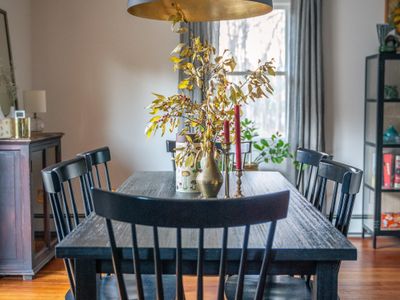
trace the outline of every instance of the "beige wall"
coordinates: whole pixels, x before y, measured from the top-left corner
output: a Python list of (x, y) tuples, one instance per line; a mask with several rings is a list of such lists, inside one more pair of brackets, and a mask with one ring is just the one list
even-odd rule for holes
[(152, 21), (133, 17), (126, 12), (126, 1), (94, 0), (34, 0), (32, 6), (33, 52), (33, 84), (34, 88), (47, 90), (48, 112), (45, 116), (47, 130), (65, 132), (66, 136), (63, 140), (63, 159), (71, 158), (78, 152), (109, 144), (112, 152), (112, 160), (111, 173), (114, 185), (118, 185), (135, 170), (167, 170), (171, 168), (169, 158), (165, 151), (165, 138), (145, 139), (144, 132), (146, 123), (149, 118), (145, 108), (153, 99), (152, 92), (171, 94), (176, 91), (177, 74), (173, 73), (169, 58), (169, 54), (178, 41), (178, 36), (170, 31), (170, 26), (167, 22)]
[(22, 98), (22, 91), (31, 88), (32, 79), (31, 66), (31, 0), (0, 0), (0, 8), (7, 12), (11, 46), (15, 71), (16, 82), (18, 87), (18, 96), (20, 104), (22, 104), (21, 100)]
[[(326, 125), (327, 151), (332, 153), (336, 159), (363, 169), (364, 111), (364, 86), (365, 56), (377, 53), (378, 47), (376, 28), (376, 23), (382, 23), (384, 19), (384, 0), (325, 0), (324, 15), (324, 34), (325, 46), (324, 50), (325, 72), (326, 104)], [(357, 198), (354, 212), (355, 216), (361, 214), (362, 198), (360, 194)], [(351, 231), (361, 231), (361, 220), (353, 220), (353, 227)]]
[[(167, 23), (145, 20), (133, 17), (126, 13), (126, 1), (92, 0), (34, 0), (30, 10), (30, 0), (0, 0), (0, 7), (8, 11), (12, 46), (16, 69), (17, 82), (21, 90), (32, 87), (38, 89), (46, 89), (48, 93), (48, 112), (44, 117), (49, 131), (61, 131), (66, 133), (63, 143), (63, 159), (70, 158), (78, 152), (104, 145), (110, 145), (113, 154), (112, 175), (116, 186), (134, 170), (164, 170), (170, 168), (169, 156), (165, 154), (164, 139), (159, 137), (147, 140), (143, 133), (148, 116), (144, 109), (152, 100), (151, 91), (169, 94), (175, 92), (176, 74), (172, 73), (168, 55), (177, 42), (177, 36), (171, 33)], [(384, 0), (325, 0), (324, 17), (326, 104), (327, 150), (333, 153), (336, 159), (362, 168), (363, 164), (364, 76), (364, 56), (377, 52), (378, 45), (375, 24), (383, 21)], [(358, 197), (354, 214), (361, 214), (361, 197)], [(360, 221), (354, 221), (352, 231), (360, 231)]]

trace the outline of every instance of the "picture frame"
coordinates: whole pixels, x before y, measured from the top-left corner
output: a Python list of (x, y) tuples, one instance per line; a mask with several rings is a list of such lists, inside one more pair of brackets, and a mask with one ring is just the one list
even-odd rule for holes
[(9, 30), (7, 15), (7, 12), (1, 9), (0, 10), (0, 105), (2, 109), (4, 114), (7, 115), (10, 111), (12, 105), (18, 110), (18, 103), (16, 93), (16, 88), (14, 68), (11, 48)]
[(385, 3), (385, 23), (389, 23), (391, 14), (396, 6), (400, 4), (400, 0), (386, 0)]
[(16, 111), (15, 112), (15, 118), (17, 119), (24, 118), (26, 117), (25, 110), (18, 110)]

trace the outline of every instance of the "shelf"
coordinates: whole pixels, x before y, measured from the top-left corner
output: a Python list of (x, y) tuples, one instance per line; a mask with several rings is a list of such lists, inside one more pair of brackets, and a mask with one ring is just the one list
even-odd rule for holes
[[(384, 102), (387, 103), (400, 103), (400, 98), (395, 98), (397, 99), (384, 99)], [(371, 102), (373, 101), (369, 101), (367, 102)]]
[(387, 232), (385, 233), (394, 232), (399, 232), (400, 234), (400, 228), (396, 229), (392, 229), (382, 228), (380, 230), (381, 233)]
[(393, 188), (389, 189), (385, 189), (383, 188), (382, 187), (381, 192), (387, 192), (396, 193), (400, 192), (400, 188), (398, 189)]
[[(397, 189), (393, 188), (389, 189), (381, 188), (381, 192), (388, 193), (400, 193), (400, 188)], [(369, 184), (368, 183), (364, 183), (364, 186), (369, 189), (373, 191), (376, 191), (376, 189)]]
[(385, 148), (400, 148), (400, 144), (383, 144), (382, 147)]
[[(383, 102), (386, 103), (400, 103), (400, 98), (396, 98), (392, 99), (383, 99)], [(366, 102), (371, 103), (376, 103), (377, 101), (377, 99), (366, 99)]]

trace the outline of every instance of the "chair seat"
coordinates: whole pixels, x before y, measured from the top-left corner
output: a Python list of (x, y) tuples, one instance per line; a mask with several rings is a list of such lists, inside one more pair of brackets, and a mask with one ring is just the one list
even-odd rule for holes
[[(118, 300), (120, 299), (118, 291), (116, 276), (112, 275), (108, 275), (99, 280), (99, 285), (97, 290), (98, 294), (97, 299), (102, 300)], [(144, 294), (145, 299), (156, 299), (156, 286), (155, 275), (142, 275), (143, 286)], [(163, 275), (164, 299), (175, 299), (176, 293), (176, 275)], [(136, 285), (136, 280), (134, 274), (123, 274), (128, 294), (128, 300), (134, 300), (138, 299)]]
[[(311, 291), (308, 287), (304, 279), (287, 276), (271, 276), (268, 280), (265, 290), (263, 299), (269, 299), (278, 300), (291, 299), (302, 300), (311, 299)], [(255, 275), (245, 275), (244, 287), (243, 300), (253, 300), (255, 295), (259, 276)], [(234, 275), (235, 276), (230, 276), (225, 284), (225, 292), (227, 300), (235, 299), (235, 295), (238, 276)]]
[[(108, 275), (103, 277), (97, 281), (97, 299), (102, 300), (119, 300), (120, 298), (118, 292), (116, 277), (113, 275)], [(164, 299), (175, 299), (176, 279), (176, 275), (164, 275), (163, 277)], [(145, 297), (145, 299), (156, 299), (155, 290), (156, 292), (155, 279), (155, 275), (142, 275), (143, 286)], [(136, 283), (135, 276), (131, 274), (124, 275), (124, 279), (128, 288), (128, 297), (130, 300), (134, 300), (138, 299), (136, 288)], [(71, 290), (68, 290), (65, 296), (65, 300), (75, 300)]]

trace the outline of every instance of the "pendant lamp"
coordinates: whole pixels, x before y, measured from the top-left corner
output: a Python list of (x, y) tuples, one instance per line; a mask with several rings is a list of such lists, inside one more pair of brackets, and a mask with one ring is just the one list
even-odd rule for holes
[(135, 16), (158, 20), (168, 20), (170, 16), (176, 14), (176, 9), (175, 5), (177, 4), (183, 12), (185, 17), (188, 22), (212, 21), (238, 19), (253, 17), (269, 13), (273, 8), (272, 0), (128, 0), (128, 12)]

